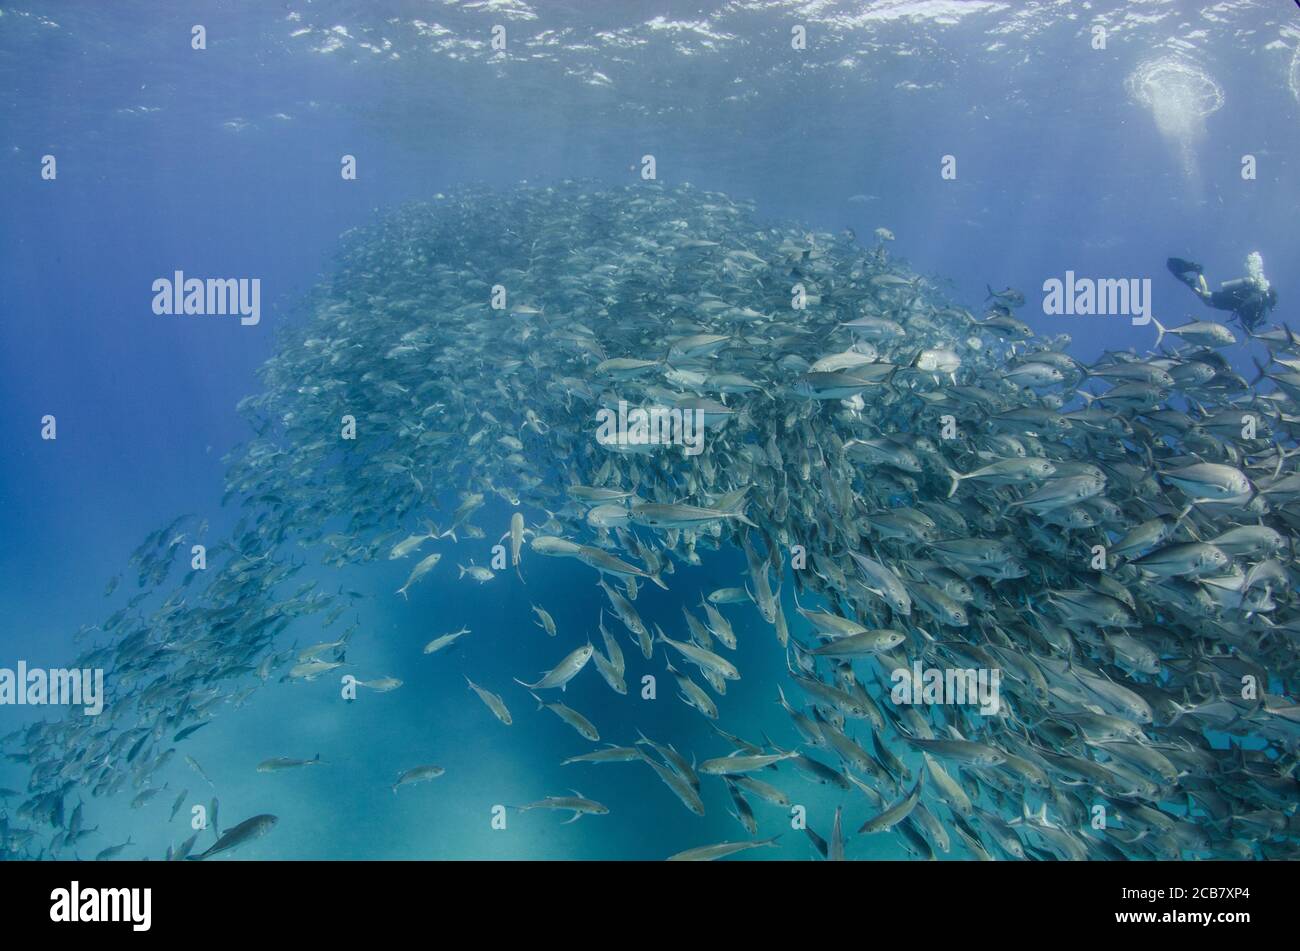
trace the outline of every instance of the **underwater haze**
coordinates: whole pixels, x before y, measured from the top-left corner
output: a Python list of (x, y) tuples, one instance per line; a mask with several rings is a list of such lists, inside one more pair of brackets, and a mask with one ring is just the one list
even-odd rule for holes
[(1295, 550), (1300, 530), (1300, 246), (1300, 10), (1293, 2), (1001, 2), (994, 0), (644, 2), (0, 2), (0, 594), (0, 857), (10, 859), (1292, 859), (1300, 842), (1300, 617)]

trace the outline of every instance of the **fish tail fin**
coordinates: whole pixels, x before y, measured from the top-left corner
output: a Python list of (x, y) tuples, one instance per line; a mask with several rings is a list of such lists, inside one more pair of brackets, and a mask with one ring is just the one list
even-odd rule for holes
[(1250, 386), (1255, 387), (1267, 374), (1267, 364), (1262, 364), (1257, 358), (1252, 355), (1251, 360), (1257, 370), (1257, 376), (1250, 382)]
[(409, 597), (406, 592), (406, 587), (397, 589), (396, 593), (401, 595), (405, 600), (409, 601)]
[(538, 710), (544, 709), (545, 705), (544, 701), (533, 692), (530, 689), (530, 695), (537, 701), (538, 705)]
[(1152, 349), (1158, 349), (1166, 333), (1166, 328), (1162, 325), (1158, 319), (1153, 316), (1152, 321), (1155, 325), (1157, 329), (1157, 337)]
[(946, 498), (952, 498), (955, 494), (963, 477), (961, 473), (945, 465), (944, 470), (950, 481), (950, 486)]
[(985, 299), (986, 301), (995, 297), (995, 293), (992, 289), (991, 286), (986, 283), (986, 287), (987, 295)]

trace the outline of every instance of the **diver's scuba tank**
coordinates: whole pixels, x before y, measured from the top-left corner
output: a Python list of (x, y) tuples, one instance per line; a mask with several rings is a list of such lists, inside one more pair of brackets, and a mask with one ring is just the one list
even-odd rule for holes
[(1270, 287), (1263, 271), (1262, 257), (1258, 251), (1249, 253), (1245, 262), (1246, 276), (1221, 283), (1220, 288), (1224, 291), (1233, 291), (1239, 289), (1252, 289), (1266, 295)]

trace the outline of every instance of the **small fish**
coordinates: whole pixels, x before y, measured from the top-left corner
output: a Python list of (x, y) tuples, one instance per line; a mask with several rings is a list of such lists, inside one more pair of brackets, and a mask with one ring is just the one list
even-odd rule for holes
[(489, 568), (474, 565), (472, 564), (468, 567), (458, 565), (460, 572), (459, 578), (463, 578), (468, 574), (471, 579), (481, 584), (495, 579), (495, 573)]
[(394, 796), (400, 786), (414, 784), (431, 780), (440, 777), (445, 774), (445, 768), (434, 765), (421, 765), (406, 770), (399, 774), (397, 781), (391, 787)]
[(265, 760), (257, 765), (257, 773), (268, 773), (311, 766), (324, 764), (318, 752), (312, 759), (297, 759), (285, 757), (278, 757)]
[(196, 831), (183, 842), (181, 846), (174, 851), (171, 856), (171, 861), (184, 861), (191, 855), (194, 845), (196, 844), (199, 833)]
[(199, 763), (191, 756), (185, 754), (184, 760), (193, 770), (211, 786), (215, 785), (207, 775)]
[(923, 775), (918, 777), (916, 784), (907, 795), (875, 816), (865, 821), (859, 829), (857, 834), (869, 834), (877, 832), (887, 831), (909, 817), (919, 802), (923, 781)]
[(405, 558), (422, 546), (425, 541), (439, 537), (438, 529), (430, 523), (428, 534), (412, 534), (402, 541), (394, 545), (387, 556), (391, 560)]
[(641, 758), (641, 751), (634, 747), (622, 747), (610, 745), (605, 749), (570, 757), (562, 761), (562, 765), (584, 762), (592, 763), (625, 762), (635, 761)]
[(299, 679), (311, 681), (324, 674), (344, 666), (342, 661), (332, 661), (312, 660), (307, 662), (294, 665), (290, 670), (288, 676), (292, 679)]
[(563, 703), (556, 702), (548, 703), (533, 694), (533, 698), (537, 701), (539, 710), (545, 708), (556, 714), (563, 721), (569, 725), (587, 740), (594, 742), (599, 741), (600, 737), (596, 727), (585, 717)]
[(220, 853), (230, 851), (258, 838), (265, 836), (278, 822), (278, 817), (264, 813), (246, 820), (229, 829), (217, 839), (216, 843), (198, 856), (189, 856), (190, 860), (202, 861)]
[(404, 583), (395, 593), (402, 595), (404, 599), (409, 600), (408, 592), (411, 586), (419, 581), (435, 567), (441, 559), (442, 554), (434, 552), (417, 563)]
[(775, 836), (767, 839), (743, 842), (725, 842), (688, 849), (670, 856), (666, 861), (711, 861), (722, 858), (755, 848), (775, 846), (781, 836)]
[(581, 793), (575, 790), (572, 797), (550, 797), (518, 807), (520, 813), (539, 808), (566, 811), (572, 811), (572, 817), (561, 824), (570, 824), (577, 821), (584, 815), (605, 815), (609, 813), (609, 808), (598, 802), (583, 797)]
[(707, 760), (700, 764), (698, 768), (699, 772), (711, 775), (731, 775), (751, 772), (763, 769), (799, 755), (793, 752), (783, 752), (775, 754), (743, 755), (739, 754)]
[(390, 692), (399, 688), (403, 685), (403, 681), (399, 679), (391, 677), (385, 677), (367, 681), (357, 681), (358, 685), (362, 686), (380, 693)]
[(590, 643), (576, 649), (563, 659), (537, 682), (530, 684), (516, 678), (516, 682), (531, 690), (558, 688), (564, 691), (568, 682), (578, 675), (592, 657), (595, 648)]
[(548, 636), (555, 637), (557, 633), (556, 625), (552, 617), (546, 610), (535, 605), (532, 605), (532, 610), (538, 617), (537, 625), (544, 629)]
[(179, 742), (193, 734), (204, 727), (210, 725), (211, 720), (206, 720), (197, 724), (194, 724), (179, 731), (173, 736), (173, 742)]
[(750, 599), (748, 594), (743, 587), (718, 588), (707, 596), (707, 600), (714, 605), (734, 603), (748, 603)]
[(115, 858), (122, 853), (123, 850), (133, 843), (129, 835), (124, 843), (106, 848), (96, 854), (94, 861), (106, 861)]
[(466, 676), (468, 687), (473, 690), (499, 721), (506, 725), (512, 725), (511, 714), (502, 700), (498, 695), (477, 685)]
[(444, 649), (455, 643), (459, 638), (471, 632), (468, 627), (463, 627), (462, 629), (448, 634), (442, 635), (428, 642), (423, 649), (422, 653), (428, 655)]

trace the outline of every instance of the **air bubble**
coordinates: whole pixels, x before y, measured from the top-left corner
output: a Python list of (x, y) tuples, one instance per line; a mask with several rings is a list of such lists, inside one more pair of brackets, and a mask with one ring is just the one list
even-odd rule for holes
[(1290, 65), (1288, 84), (1290, 89), (1298, 103), (1300, 103), (1300, 45), (1298, 44)]
[(1170, 55), (1141, 64), (1127, 80), (1128, 92), (1136, 102), (1150, 110), (1161, 134), (1179, 153), (1185, 173), (1190, 177), (1195, 174), (1195, 147), (1205, 133), (1205, 118), (1220, 109), (1224, 102), (1222, 89), (1204, 69), (1184, 56)]

